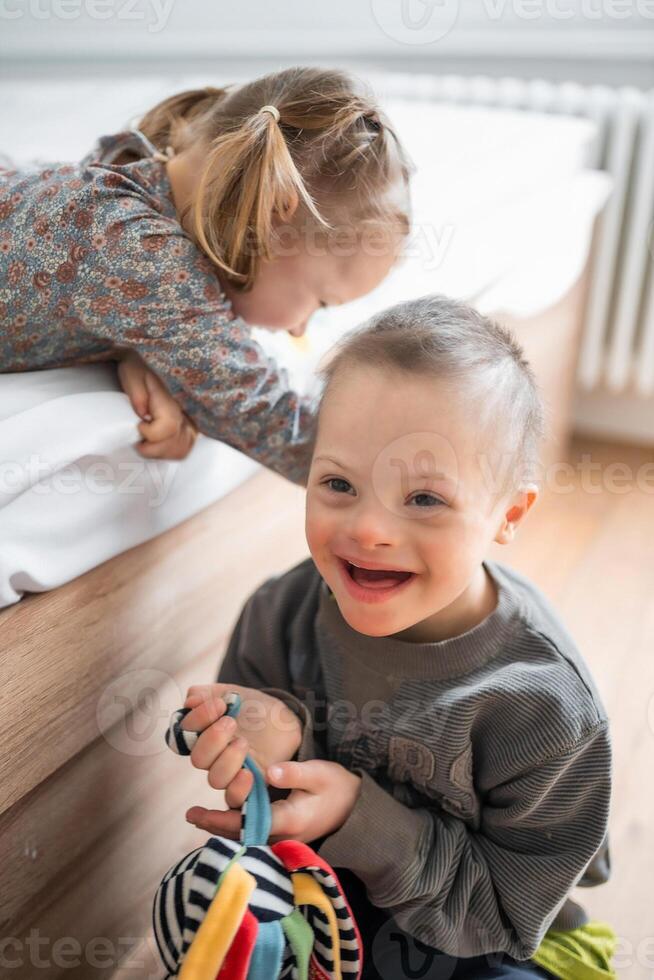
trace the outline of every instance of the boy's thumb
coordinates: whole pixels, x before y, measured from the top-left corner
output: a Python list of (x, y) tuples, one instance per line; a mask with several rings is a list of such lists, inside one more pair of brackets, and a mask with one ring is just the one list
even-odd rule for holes
[(269, 781), (276, 786), (290, 789), (294, 788), (308, 790), (316, 789), (320, 776), (315, 764), (317, 760), (309, 760), (304, 762), (288, 762), (269, 766), (267, 772)]

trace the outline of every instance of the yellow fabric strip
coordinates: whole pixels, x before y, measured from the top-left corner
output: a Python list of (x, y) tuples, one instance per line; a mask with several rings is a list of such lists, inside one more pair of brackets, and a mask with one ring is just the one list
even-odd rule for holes
[(206, 913), (184, 958), (178, 976), (180, 980), (215, 980), (248, 908), (250, 896), (256, 887), (256, 879), (239, 864), (233, 863), (226, 871)]
[(295, 906), (308, 905), (317, 907), (328, 919), (332, 940), (332, 955), (334, 966), (334, 977), (338, 980), (342, 980), (340, 961), (340, 934), (334, 909), (330, 899), (312, 875), (305, 872), (296, 872), (291, 875), (294, 889)]
[(567, 931), (551, 931), (547, 933), (531, 959), (561, 980), (611, 980), (617, 976), (612, 966), (612, 961), (617, 943), (617, 938), (610, 925), (600, 922), (590, 922), (580, 928)]

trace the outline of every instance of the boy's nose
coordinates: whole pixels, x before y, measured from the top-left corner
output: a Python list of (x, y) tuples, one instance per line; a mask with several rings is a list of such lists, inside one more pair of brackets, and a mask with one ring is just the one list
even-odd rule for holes
[(348, 530), (350, 539), (362, 550), (370, 550), (387, 547), (397, 544), (390, 520), (385, 518), (391, 516), (380, 514), (378, 508), (366, 508), (353, 515)]

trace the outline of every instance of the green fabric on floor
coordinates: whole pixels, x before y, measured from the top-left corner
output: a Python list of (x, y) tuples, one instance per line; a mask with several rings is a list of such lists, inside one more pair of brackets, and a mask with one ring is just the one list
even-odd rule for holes
[(535, 963), (562, 980), (601, 980), (618, 977), (611, 964), (617, 943), (617, 937), (609, 924), (598, 922), (590, 922), (579, 928), (568, 931), (551, 931), (546, 934), (537, 950), (531, 958)]

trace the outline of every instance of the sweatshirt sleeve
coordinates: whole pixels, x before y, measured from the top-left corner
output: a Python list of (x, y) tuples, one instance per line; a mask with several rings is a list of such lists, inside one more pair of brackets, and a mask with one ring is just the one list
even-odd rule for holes
[(610, 796), (610, 743), (604, 722), (574, 746), (487, 792), (477, 830), (440, 808), (409, 808), (381, 788), (364, 771), (357, 801), (347, 821), (319, 847), (321, 856), (335, 867), (347, 867), (361, 878), (374, 905), (389, 909), (399, 926), (421, 941), (456, 956), (471, 957), (492, 951), (505, 952), (519, 960), (531, 957), (555, 915), (605, 838)]
[(274, 602), (274, 581), (265, 584), (251, 596), (244, 606), (231, 635), (216, 680), (221, 683), (230, 682), (258, 689), (284, 702), (298, 717), (302, 725), (303, 735), (301, 744), (292, 761), (300, 761), (325, 757), (325, 753), (315, 733), (312, 713), (307, 705), (292, 692), (292, 681), (288, 664), (285, 622), (282, 611)]
[(222, 441), (295, 482), (306, 485), (313, 438), (314, 407), (312, 399), (301, 396), (289, 386), (287, 373), (256, 343), (246, 322), (234, 315), (210, 263), (176, 222), (155, 213), (143, 198), (143, 189), (132, 184), (125, 174), (110, 170), (94, 183), (94, 196), (87, 220), (91, 224), (88, 237), (92, 243), (78, 263), (84, 280), (74, 294), (68, 320), (72, 329), (78, 322), (104, 349), (135, 351), (162, 380), (203, 434)]

